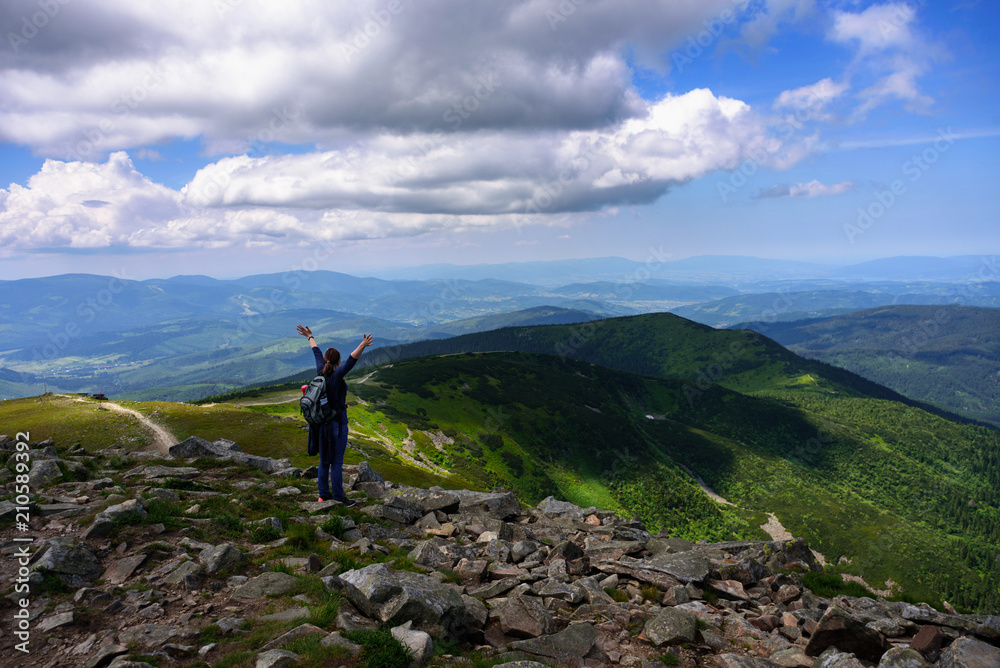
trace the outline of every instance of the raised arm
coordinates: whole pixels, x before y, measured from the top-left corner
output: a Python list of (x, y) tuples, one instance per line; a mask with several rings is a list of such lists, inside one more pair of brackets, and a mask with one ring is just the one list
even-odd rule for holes
[(311, 347), (318, 348), (318, 346), (314, 339), (310, 328), (301, 325), (297, 325), (297, 330), (300, 335), (306, 336)]
[(373, 344), (373, 339), (371, 334), (364, 334), (362, 342), (358, 346), (358, 347), (349, 355), (355, 359), (355, 360), (359, 358), (365, 349)]

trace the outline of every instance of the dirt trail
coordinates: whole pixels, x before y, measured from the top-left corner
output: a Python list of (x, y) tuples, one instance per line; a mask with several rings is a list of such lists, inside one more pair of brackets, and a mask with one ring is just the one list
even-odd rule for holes
[[(792, 540), (794, 537), (782, 524), (778, 518), (772, 513), (768, 513), (768, 522), (760, 527), (775, 541), (781, 541)], [(820, 565), (825, 567), (828, 563), (824, 555), (813, 549), (810, 550)]]
[(717, 502), (726, 505), (735, 505), (730, 502), (716, 493), (709, 487), (707, 485), (701, 477), (696, 474), (690, 469), (682, 464), (678, 464), (682, 469), (690, 475), (695, 478), (697, 484), (708, 497)]
[(144, 426), (152, 432), (154, 442), (153, 444), (155, 449), (165, 454), (167, 453), (170, 446), (179, 442), (174, 435), (162, 426), (155, 423), (143, 414), (136, 410), (124, 407), (111, 401), (105, 401), (100, 404), (107, 409), (132, 416), (139, 420)]
[[(101, 401), (98, 405), (102, 408), (129, 415), (137, 419), (152, 433), (153, 439), (153, 449), (166, 454), (170, 446), (178, 443), (177, 438), (168, 430), (162, 426), (155, 423), (143, 414), (136, 410), (124, 407), (111, 401)], [(79, 401), (85, 401), (84, 399), (77, 397), (67, 397)]]

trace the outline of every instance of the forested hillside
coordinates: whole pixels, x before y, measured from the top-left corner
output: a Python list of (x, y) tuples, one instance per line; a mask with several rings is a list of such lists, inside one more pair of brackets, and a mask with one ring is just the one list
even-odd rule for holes
[(953, 306), (887, 306), (825, 319), (789, 323), (747, 324), (742, 326), (758, 329), (796, 353), (847, 369), (908, 396), (972, 418), (1000, 425), (1000, 309)]

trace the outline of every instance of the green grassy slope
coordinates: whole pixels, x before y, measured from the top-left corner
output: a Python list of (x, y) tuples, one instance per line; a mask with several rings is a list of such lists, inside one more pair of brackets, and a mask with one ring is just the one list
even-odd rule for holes
[[(799, 389), (768, 390), (749, 397), (715, 385), (693, 402), (686, 399), (683, 380), (645, 377), (552, 356), (506, 353), (413, 359), (382, 367), (354, 390), (391, 420), (463, 436), (439, 456), (469, 479), (484, 470), (488, 484), (505, 483), (533, 502), (552, 492), (581, 504), (593, 503), (637, 513), (653, 527), (690, 537), (750, 536), (760, 531), (748, 519), (770, 512), (835, 562), (842, 555), (853, 561), (849, 568), (881, 586), (887, 577), (902, 584), (906, 592), (924, 597), (945, 596), (955, 604), (996, 609), (1000, 606), (996, 561), (1000, 548), (1000, 452), (991, 429), (955, 423), (898, 402)], [(743, 511), (707, 504), (677, 463), (686, 464)]]
[(1000, 424), (1000, 310), (966, 306), (886, 306), (817, 321), (767, 324), (764, 332), (796, 353), (845, 368), (911, 397), (934, 404), (969, 417)]
[(513, 327), (444, 339), (376, 349), (366, 354), (360, 363), (371, 365), (412, 357), (463, 352), (516, 351), (556, 355), (641, 374), (690, 379), (689, 395), (697, 396), (708, 386), (716, 384), (742, 392), (795, 387), (817, 391), (902, 400), (901, 395), (850, 372), (818, 361), (803, 358), (789, 351), (774, 341), (754, 331), (717, 330), (669, 313), (654, 313), (634, 316), (613, 318), (572, 325), (555, 325), (532, 327)]

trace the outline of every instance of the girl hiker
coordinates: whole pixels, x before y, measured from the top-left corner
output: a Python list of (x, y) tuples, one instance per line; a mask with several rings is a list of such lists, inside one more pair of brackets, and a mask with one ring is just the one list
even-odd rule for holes
[(325, 375), (328, 401), (338, 415), (333, 421), (325, 424), (309, 424), (309, 450), (318, 450), (320, 458), (318, 470), (318, 485), (319, 501), (335, 500), (350, 508), (357, 502), (346, 498), (343, 488), (342, 465), (347, 444), (346, 387), (344, 377), (354, 366), (364, 349), (372, 345), (372, 335), (365, 334), (362, 341), (350, 355), (344, 364), (340, 364), (340, 352), (334, 348), (328, 348), (324, 354), (320, 352), (309, 327), (297, 325), (298, 333), (307, 337), (315, 358), (317, 374)]

